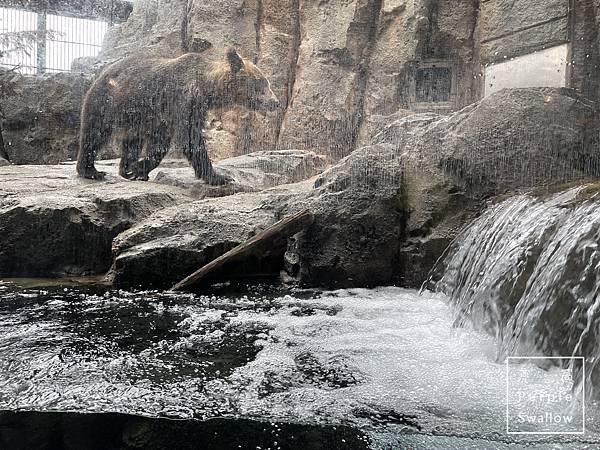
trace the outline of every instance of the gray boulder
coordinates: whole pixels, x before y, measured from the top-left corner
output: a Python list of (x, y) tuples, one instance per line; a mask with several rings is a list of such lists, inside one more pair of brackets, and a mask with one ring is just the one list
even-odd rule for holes
[(189, 203), (185, 208), (174, 207), (160, 211), (118, 236), (113, 243), (114, 260), (108, 279), (118, 287), (145, 287), (168, 288), (196, 270), (254, 235), (275, 221), (273, 211), (263, 204), (265, 199), (265, 195), (249, 193)]
[[(290, 274), (304, 285), (337, 286), (361, 286), (387, 283), (398, 278), (395, 270), (405, 216), (400, 197), (401, 158), (391, 145), (378, 145), (358, 150), (324, 173), (315, 182), (307, 181), (273, 188), (257, 193), (249, 193), (216, 199), (208, 199), (189, 204), (184, 208), (175, 207), (160, 211), (118, 236), (113, 247), (115, 260), (109, 278), (117, 285), (126, 287), (151, 284), (156, 287), (168, 287), (230, 249), (246, 240), (283, 217), (305, 209), (312, 210), (316, 219), (308, 229), (289, 240), (285, 255), (287, 259), (297, 261)], [(251, 262), (250, 272), (264, 272), (264, 268), (276, 272), (283, 267), (284, 251), (271, 253), (263, 260)]]
[(302, 284), (334, 287), (373, 286), (398, 282), (401, 274), (397, 271), (400, 246), (404, 235), (407, 215), (402, 194), (403, 165), (401, 156), (393, 146), (382, 144), (362, 148), (354, 152), (316, 180), (314, 188), (307, 197), (306, 204), (315, 213), (315, 222), (308, 230), (289, 242), (288, 255), (295, 254), (300, 263), (298, 273), (293, 273)]
[(525, 88), (502, 90), (449, 116), (437, 116), (433, 114), (411, 116), (393, 123), (373, 139), (374, 143), (390, 143), (406, 152), (406, 160), (412, 165), (438, 169), (460, 181), (461, 186), (473, 196), (488, 196), (530, 187), (566, 182), (600, 174), (600, 155), (597, 151), (598, 131), (597, 113), (591, 104), (571, 90), (562, 88)]
[[(419, 286), (449, 243), (456, 237), (464, 225), (481, 212), (487, 200), (496, 195), (598, 176), (599, 165), (595, 139), (597, 128), (594, 110), (570, 91), (559, 89), (504, 90), (448, 117), (431, 114), (418, 114), (396, 120), (376, 136), (374, 144), (355, 151), (314, 180), (282, 185), (255, 192), (275, 183), (287, 183), (316, 174), (324, 161), (318, 155), (292, 152), (265, 152), (222, 162), (216, 170), (228, 171), (239, 179), (233, 187), (217, 191), (186, 184), (192, 169), (162, 166), (154, 176), (155, 182), (145, 184), (118, 182), (82, 187), (74, 177), (48, 173), (34, 184), (22, 174), (3, 184), (1, 233), (10, 241), (0, 267), (17, 267), (13, 261), (22, 261), (20, 268), (9, 273), (35, 274), (61, 266), (60, 260), (75, 260), (73, 272), (97, 271), (109, 265), (109, 237), (122, 232), (114, 241), (111, 278), (117, 286), (152, 285), (165, 288), (285, 216), (307, 208), (315, 214), (314, 224), (287, 241), (287, 246), (228, 274), (276, 272), (283, 267), (303, 285), (341, 287), (397, 283), (406, 286)], [(95, 239), (103, 242), (95, 247), (88, 244), (87, 261), (101, 253), (102, 264), (81, 271), (84, 249), (74, 257), (69, 242), (76, 242), (78, 246)], [(36, 266), (37, 247), (48, 253), (46, 266)], [(18, 235), (20, 224), (32, 222), (37, 225)], [(32, 236), (36, 245), (29, 251), (24, 243)], [(63, 187), (64, 197), (46, 191)], [(207, 198), (236, 192), (246, 191), (224, 198)], [(73, 222), (82, 224), (65, 234)], [(112, 162), (109, 170), (116, 171), (116, 162)], [(105, 210), (97, 205), (108, 204)], [(101, 223), (101, 230), (92, 225)]]
[(0, 100), (3, 113), (2, 130), (6, 153), (13, 164), (52, 164), (75, 159), (78, 151), (79, 118), (82, 100), (91, 82), (90, 76), (76, 73), (58, 73), (41, 76), (19, 78), (16, 89), (16, 95), (4, 97)]

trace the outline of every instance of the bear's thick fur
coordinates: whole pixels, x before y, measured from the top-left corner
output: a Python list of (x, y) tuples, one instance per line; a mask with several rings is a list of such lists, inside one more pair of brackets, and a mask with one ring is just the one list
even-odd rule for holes
[(252, 62), (242, 59), (235, 49), (228, 49), (225, 60), (209, 62), (208, 53), (188, 53), (173, 59), (129, 57), (108, 66), (92, 84), (84, 99), (81, 118), (80, 145), (76, 170), (80, 176), (92, 179), (103, 179), (104, 173), (97, 171), (94, 164), (97, 153), (111, 138), (120, 141), (121, 151), (120, 175), (129, 179), (147, 180), (149, 172), (158, 166), (173, 143), (181, 148), (194, 169), (196, 176), (211, 184), (223, 184), (230, 180), (226, 177), (216, 174), (209, 159), (202, 131), (208, 109), (227, 108), (237, 105), (260, 111), (270, 111), (278, 108), (278, 102), (270, 87), (268, 80)]

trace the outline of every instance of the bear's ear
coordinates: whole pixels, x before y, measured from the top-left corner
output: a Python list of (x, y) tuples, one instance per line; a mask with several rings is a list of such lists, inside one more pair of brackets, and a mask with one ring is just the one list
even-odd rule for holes
[(230, 65), (232, 72), (235, 73), (239, 72), (244, 66), (244, 63), (242, 58), (236, 50), (236, 49), (232, 47), (227, 50), (227, 59)]

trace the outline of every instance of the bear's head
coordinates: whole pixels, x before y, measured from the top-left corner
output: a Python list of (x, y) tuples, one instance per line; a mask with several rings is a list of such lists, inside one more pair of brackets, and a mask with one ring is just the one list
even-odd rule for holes
[(215, 106), (222, 107), (240, 106), (259, 111), (274, 111), (280, 107), (279, 101), (271, 89), (270, 83), (261, 70), (250, 61), (242, 58), (235, 49), (231, 48), (227, 51), (226, 60), (217, 64), (211, 74), (215, 87)]

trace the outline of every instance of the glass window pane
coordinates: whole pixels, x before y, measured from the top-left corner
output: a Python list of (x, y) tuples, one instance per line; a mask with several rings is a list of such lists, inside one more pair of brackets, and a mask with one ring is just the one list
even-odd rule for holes
[(547, 49), (512, 59), (508, 61), (491, 65), (486, 68), (485, 91), (485, 97), (504, 88), (543, 87), (564, 87), (566, 83), (566, 75), (568, 44)]

